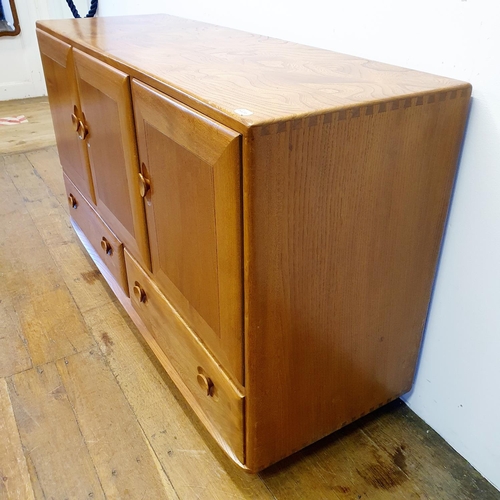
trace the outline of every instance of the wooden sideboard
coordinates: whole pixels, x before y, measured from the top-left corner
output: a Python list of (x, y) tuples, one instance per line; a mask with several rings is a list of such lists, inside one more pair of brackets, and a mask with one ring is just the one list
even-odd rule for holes
[(262, 469), (394, 399), (410, 390), (426, 317), (472, 88), (466, 83), (297, 44), (164, 15), (38, 22), (37, 32), (73, 225), (106, 279), (165, 368), (206, 427), (235, 462), (253, 472)]

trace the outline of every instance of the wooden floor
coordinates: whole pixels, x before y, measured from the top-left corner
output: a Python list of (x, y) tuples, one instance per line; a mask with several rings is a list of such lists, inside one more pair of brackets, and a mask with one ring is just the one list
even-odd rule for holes
[[(443, 500), (500, 499), (500, 494), (399, 400), (258, 475), (249, 475), (235, 467), (207, 434), (141, 338), (79, 242), (69, 222), (67, 204), (56, 149), (52, 146), (25, 153), (12, 154), (11, 150), (1, 149), (0, 162), (0, 499), (124, 498), (153, 500), (160, 499), (436, 499)], [(13, 144), (14, 150), (22, 140), (27, 151), (35, 144), (23, 137), (23, 125), (0, 128), (0, 145)], [(11, 115), (22, 106), (31, 104), (9, 103)], [(0, 103), (0, 117), (5, 116), (5, 103)], [(42, 129), (51, 128), (48, 114)]]
[(24, 152), (49, 146), (55, 144), (55, 136), (50, 117), (49, 103), (47, 97), (38, 97), (38, 98), (0, 102), (0, 118), (15, 117), (22, 115), (29, 121), (20, 125), (10, 126), (0, 126), (0, 154), (5, 153)]

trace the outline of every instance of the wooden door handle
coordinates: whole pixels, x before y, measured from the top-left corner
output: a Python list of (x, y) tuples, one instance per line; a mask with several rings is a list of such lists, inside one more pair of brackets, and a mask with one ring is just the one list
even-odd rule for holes
[(147, 299), (147, 296), (145, 291), (140, 285), (137, 281), (134, 287), (133, 286), (133, 291), (136, 298), (140, 303), (145, 303)]
[(81, 140), (83, 140), (87, 137), (88, 133), (88, 129), (82, 120), (79, 120), (78, 123), (77, 129), (76, 129), (78, 136)]
[(101, 242), (101, 247), (106, 254), (108, 255), (112, 255), (113, 250), (111, 245), (108, 240), (104, 237), (102, 237)]
[(202, 373), (198, 373), (197, 378), (198, 383), (202, 389), (206, 392), (207, 396), (212, 397), (214, 394), (215, 387), (212, 380), (208, 377)]
[(77, 116), (76, 113), (72, 113), (71, 117), (73, 126), (75, 131), (78, 131), (80, 121)]
[(75, 197), (70, 193), (68, 197), (68, 201), (72, 209), (77, 209), (78, 205), (78, 203)]
[(145, 177), (142, 173), (139, 173), (139, 184), (140, 196), (144, 198), (149, 190), (151, 185), (150, 180)]

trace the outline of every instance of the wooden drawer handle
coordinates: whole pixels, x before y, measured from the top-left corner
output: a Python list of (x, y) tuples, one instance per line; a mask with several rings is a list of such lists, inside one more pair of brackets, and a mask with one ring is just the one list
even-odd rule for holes
[(75, 197), (70, 193), (68, 197), (68, 201), (72, 209), (77, 209), (78, 205), (78, 203)]
[(215, 387), (212, 380), (208, 377), (202, 373), (198, 373), (197, 378), (198, 383), (202, 389), (206, 392), (207, 396), (212, 397), (214, 394)]
[(101, 247), (106, 254), (108, 255), (112, 255), (113, 251), (112, 247), (108, 240), (104, 237), (102, 237), (101, 242)]
[(145, 291), (140, 285), (138, 282), (135, 282), (135, 285), (133, 289), (134, 294), (139, 303), (145, 303), (147, 299), (147, 296)]
[(145, 197), (150, 188), (150, 180), (145, 177), (142, 173), (139, 173), (139, 188), (141, 197)]

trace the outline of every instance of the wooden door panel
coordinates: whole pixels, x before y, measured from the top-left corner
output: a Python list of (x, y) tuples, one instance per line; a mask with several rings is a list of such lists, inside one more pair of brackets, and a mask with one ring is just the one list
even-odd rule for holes
[[(148, 164), (150, 168), (150, 174), (155, 180), (154, 186), (160, 186), (161, 193), (149, 207), (156, 221), (160, 221), (163, 214), (168, 214), (168, 221), (155, 231), (156, 246), (166, 250), (157, 255), (156, 265), (206, 321), (215, 333), (219, 336), (219, 299), (217, 275), (217, 267), (213, 170), (197, 157), (147, 123), (145, 131), (148, 143), (154, 146), (149, 149)], [(201, 242), (211, 242), (202, 246)]]
[(129, 76), (75, 49), (75, 62), (78, 86), (87, 134), (88, 151), (94, 184), (97, 210), (138, 261), (150, 270), (150, 259), (144, 208), (144, 204), (139, 192), (139, 171), (130, 90)]
[(81, 117), (73, 60), (73, 52), (71, 46), (37, 29), (37, 34), (48, 94), (60, 161), (65, 172), (78, 188), (90, 201), (95, 202), (95, 198), (85, 141), (79, 138), (75, 125), (75, 119)]
[(125, 155), (121, 143), (121, 130), (117, 127), (108, 127), (104, 134), (100, 125), (106, 122), (113, 123), (119, 123), (119, 112), (117, 102), (85, 81), (79, 80), (80, 91), (84, 99), (84, 111), (86, 121), (89, 125), (89, 156), (92, 167), (93, 176), (95, 180), (97, 204), (103, 213), (110, 212), (107, 217), (115, 217), (131, 235), (135, 237), (131, 205), (128, 192), (127, 178), (123, 171), (123, 165), (125, 165)]
[(207, 118), (143, 84), (133, 80), (132, 87), (139, 151), (142, 173), (150, 180), (150, 188), (146, 196), (146, 211), (151, 250), (152, 273), (159, 286), (183, 318), (203, 340), (219, 360), (239, 381), (243, 382), (242, 351), (242, 321), (240, 161), (240, 138), (239, 134)]

